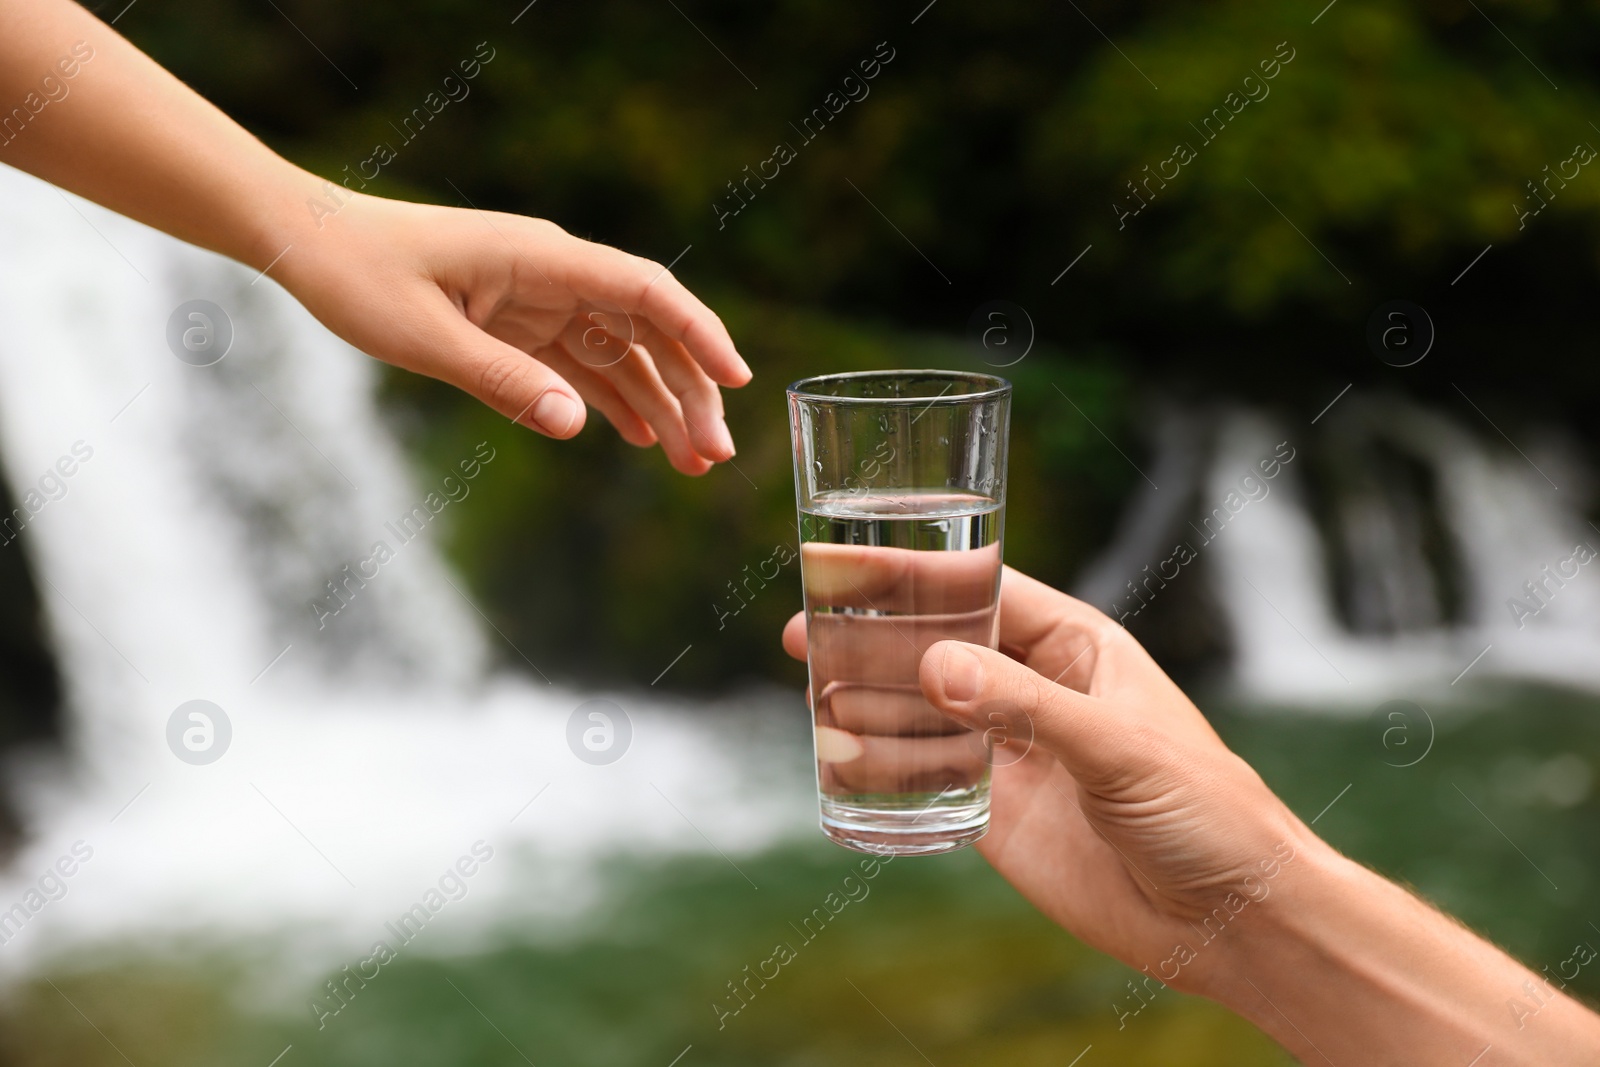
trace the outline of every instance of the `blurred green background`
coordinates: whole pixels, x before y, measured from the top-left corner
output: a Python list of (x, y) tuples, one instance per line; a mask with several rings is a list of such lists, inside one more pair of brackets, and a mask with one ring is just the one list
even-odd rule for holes
[[(568, 445), (513, 432), (462, 395), (406, 375), (389, 378), (394, 417), (423, 468), (445, 468), (487, 436), (508, 456), (457, 523), (452, 555), (512, 643), (549, 651), (568, 674), (649, 681), (691, 640), (672, 684), (716, 688), (747, 677), (796, 679), (774, 636), (799, 599), (794, 569), (719, 633), (714, 604), (729, 582), (790, 535), (792, 493), (781, 386), (806, 374), (876, 366), (1002, 364), (1024, 350), (1026, 324), (1010, 322), (1011, 348), (986, 350), (974, 341), (973, 314), (996, 298), (1025, 308), (1037, 340), (1010, 373), (1018, 385), (1007, 561), (1062, 586), (1105, 541), (1137, 474), (1115, 449), (1143, 461), (1154, 398), (1249, 401), (1309, 418), (1347, 383), (1460, 405), (1457, 381), (1510, 433), (1531, 419), (1594, 435), (1584, 404), (1600, 381), (1581, 313), (1596, 290), (1600, 179), (1585, 171), (1518, 231), (1527, 186), (1599, 136), (1592, 60), (1600, 58), (1600, 6), (1439, 1), (1405, 7), (1342, 0), (1319, 18), (1322, 5), (938, 3), (855, 9), (835, 4), (636, 3), (278, 2), (192, 0), (180, 6), (135, 5), (117, 27), (292, 159), (335, 180), (388, 142), (398, 154), (367, 191), (526, 213), (666, 263), (724, 317), (758, 377), (727, 399), (740, 456), (696, 483), (617, 441), (601, 419)], [(1363, 341), (1369, 312), (1395, 297), (1423, 304), (1440, 330), (1433, 358), (1401, 371), (1378, 362)], [(483, 41), (493, 53), (463, 100), (449, 105), (408, 145), (395, 129)], [(894, 56), (810, 143), (793, 129), (883, 43)], [(739, 214), (720, 221), (714, 206), (782, 141), (799, 153)], [(1191, 128), (1280, 55), (1293, 57), (1212, 143)], [(1180, 138), (1199, 152), (1136, 218), (1128, 185), (1169, 157)], [(1450, 282), (1488, 244), (1496, 246), (1458, 286)]]
[[(690, 1044), (681, 1064), (913, 1067), (927, 1063), (1062, 1067), (1092, 1044), (1080, 1064), (1159, 1064), (1165, 1067), (1281, 1067), (1294, 1061), (1254, 1029), (1217, 1006), (1167, 990), (1140, 1011), (1128, 984), (1142, 975), (1083, 946), (1041, 917), (969, 850), (936, 860), (894, 860), (808, 944), (792, 929), (856, 868), (858, 858), (820, 840), (737, 860), (757, 891), (717, 855), (658, 863), (618, 861), (606, 872), (609, 892), (590, 915), (559, 928), (507, 926), (489, 951), (405, 950), (320, 1031), (306, 1001), (327, 992), (315, 980), (285, 1002), (280, 989), (251, 975), (274, 955), (270, 945), (135, 946), (65, 961), (11, 991), (0, 1005), (0, 1063), (44, 1067), (160, 1063), (178, 1067), (266, 1064), (292, 1044), (283, 1064), (350, 1067), (668, 1064)], [(1297, 813), (1337, 846), (1407, 883), (1538, 968), (1556, 969), (1579, 942), (1600, 946), (1592, 901), (1600, 870), (1594, 800), (1547, 772), (1552, 764), (1600, 760), (1600, 722), (1592, 702), (1551, 693), (1502, 693), (1442, 723), (1428, 758), (1404, 768), (1379, 739), (1388, 721), (1307, 720), (1300, 716), (1212, 711), (1218, 729)], [(729, 1005), (727, 985), (771, 955), (778, 940), (794, 945), (798, 956), (719, 1030), (713, 1003)], [(1582, 996), (1600, 994), (1600, 979), (1590, 965), (1569, 988)], [(1514, 849), (1462, 800), (1457, 788), (1491, 811)], [(797, 716), (794, 741), (802, 764), (806, 724)]]
[[(812, 372), (912, 365), (984, 367), (1033, 346), (1017, 365), (1007, 562), (1064, 587), (1105, 543), (1139, 476), (1117, 449), (1143, 463), (1155, 404), (1243, 401), (1307, 419), (1344, 386), (1459, 406), (1451, 383), (1464, 384), (1503, 428), (1558, 424), (1593, 450), (1596, 375), (1588, 313), (1596, 290), (1600, 176), (1585, 171), (1524, 224), (1528, 186), (1599, 135), (1600, 4), (1431, 0), (1411, 5), (1133, 2), (836, 4), (409, 0), (374, 6), (338, 0), (144, 2), (124, 12), (117, 27), (285, 155), (331, 178), (362, 160), (482, 41), (495, 57), (367, 191), (546, 216), (571, 231), (666, 262), (724, 318), (757, 376), (727, 400), (740, 455), (698, 481), (675, 475), (658, 453), (623, 446), (597, 418), (576, 441), (557, 444), (513, 428), (455, 391), (411, 376), (385, 376), (386, 409), (426, 481), (487, 437), (502, 456), (452, 519), (446, 548), (496, 627), (562, 679), (648, 684), (687, 643), (693, 647), (661, 685), (693, 693), (804, 679), (776, 642), (800, 595), (793, 567), (719, 629), (724, 586), (794, 537), (783, 384)], [(242, 964), (205, 958), (84, 960), (22, 988), (4, 1007), (0, 1057), (24, 1065), (123, 1062), (57, 993), (66, 991), (139, 1063), (266, 1063), (288, 1042), (298, 1064), (663, 1063), (692, 1043), (689, 1063), (1065, 1063), (1092, 1043), (1092, 1063), (1283, 1064), (1284, 1055), (1219, 1009), (1170, 994), (1120, 1031), (1113, 1008), (1131, 975), (1040, 920), (974, 856), (899, 865), (771, 994), (718, 1034), (704, 1001), (848, 869), (843, 854), (819, 843), (747, 861), (759, 901), (715, 859), (616, 869), (617, 894), (596, 933), (564, 946), (508, 941), (491, 954), (400, 962), (372, 995), (322, 1037), (245, 1001)], [(1317, 828), (1350, 853), (1415, 886), (1540, 968), (1599, 935), (1587, 906), (1600, 873), (1588, 772), (1600, 759), (1595, 701), (1553, 691), (1484, 690), (1442, 722), (1433, 758), (1405, 771), (1385, 766), (1376, 725), (1205, 704), (1227, 737), (1308, 820), (1341, 794)], [(1434, 357), (1403, 372), (1375, 360), (1363, 337), (1371, 309), (1395, 297), (1423, 303), (1440, 329)], [(810, 144), (791, 129), (882, 43), (895, 57)], [(1213, 143), (1188, 131), (1270, 58), (1294, 56)], [(713, 205), (781, 141), (799, 155), (725, 226)], [(1007, 350), (976, 344), (973, 315), (996, 298), (1026, 309)], [(1171, 155), (1178, 139), (1200, 150), (1136, 217), (1128, 186)], [(1458, 801), (1457, 789), (1494, 806), (1506, 834), (1542, 862), (1545, 878)], [(839, 978), (852, 978), (917, 1044), (916, 1051)], [(1586, 770), (1563, 792), (1548, 769), (1573, 757)], [(504, 1029), (499, 1036), (442, 981), (448, 977)], [(1197, 680), (1206, 664), (1173, 654), (1167, 665)], [(1584, 972), (1575, 988), (1600, 995), (1600, 976)]]

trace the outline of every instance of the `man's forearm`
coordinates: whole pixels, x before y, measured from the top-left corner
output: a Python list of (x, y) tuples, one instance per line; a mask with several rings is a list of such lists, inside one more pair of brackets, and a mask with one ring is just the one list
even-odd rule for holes
[(1220, 950), (1207, 972), (1206, 993), (1257, 1024), (1307, 1064), (1496, 1067), (1503, 1065), (1558, 1067), (1592, 1064), (1600, 1041), (1600, 1018), (1510, 957), (1397, 886), (1312, 839), (1299, 858), (1295, 881), (1280, 887)]
[(321, 186), (317, 179), (287, 162), (89, 13), (70, 0), (13, 0), (0, 8), (0, 160), (166, 232), (262, 269), (283, 249), (283, 221)]

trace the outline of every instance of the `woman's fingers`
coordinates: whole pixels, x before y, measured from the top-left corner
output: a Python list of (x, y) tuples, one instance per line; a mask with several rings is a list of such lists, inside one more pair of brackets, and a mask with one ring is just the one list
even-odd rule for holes
[[(677, 400), (666, 387), (649, 352), (635, 342), (609, 362), (593, 369), (612, 384), (629, 407), (651, 426), (671, 464), (683, 474), (700, 475), (711, 469), (712, 463), (693, 447)], [(594, 328), (575, 318), (563, 332), (561, 340), (564, 347), (588, 365), (584, 355), (595, 351), (593, 335), (586, 343), (584, 333)]]
[[(594, 337), (595, 327), (584, 330), (586, 348), (604, 359), (596, 364), (618, 377), (641, 372), (647, 362), (673, 399), (675, 404), (662, 406), (663, 415), (681, 422), (691, 448), (714, 463), (732, 459), (736, 450), (723, 415), (722, 396), (717, 386), (680, 342), (674, 341), (646, 320), (619, 321), (618, 315), (592, 317), (612, 332), (606, 337)], [(623, 352), (644, 356), (644, 362), (619, 358)]]
[(575, 388), (554, 371), (525, 352), (493, 336), (471, 323), (441, 291), (434, 290), (417, 334), (411, 338), (412, 350), (396, 360), (399, 366), (434, 376), (468, 393), (506, 417), (554, 438), (565, 439), (578, 434), (585, 422), (585, 406)]
[(738, 353), (723, 322), (662, 265), (604, 245), (582, 242), (583, 248), (564, 266), (567, 283), (580, 297), (607, 306), (618, 307), (623, 313), (648, 323), (669, 338), (681, 344), (712, 380), (726, 387), (741, 387), (751, 379), (750, 369)]
[(701, 455), (718, 462), (732, 458), (736, 451), (732, 437), (724, 419), (721, 393), (716, 385), (682, 344), (668, 337), (652, 325), (644, 323), (640, 338), (652, 357), (663, 382), (676, 397), (692, 443)]
[[(719, 385), (737, 388), (752, 377), (720, 319), (662, 266), (620, 250), (573, 237), (553, 225), (532, 220), (512, 220), (529, 246), (512, 264), (526, 293), (504, 315), (518, 317), (521, 327), (549, 343), (552, 329), (560, 330), (554, 341), (576, 361), (610, 383), (617, 396), (650, 428), (674, 467), (693, 476), (734, 455), (734, 443), (724, 420)], [(520, 272), (522, 264), (543, 264), (534, 272)], [(611, 418), (616, 405), (595, 404)], [(550, 322), (552, 315), (567, 317), (563, 326)]]
[(576, 329), (562, 329), (563, 339), (575, 357), (587, 367), (600, 372), (621, 362), (636, 338), (632, 320), (621, 313), (590, 307), (574, 314), (565, 325)]
[(637, 447), (648, 447), (657, 443), (658, 438), (653, 430), (624, 399), (611, 382), (588, 365), (580, 354), (572, 352), (559, 340), (556, 345), (540, 351), (541, 355), (549, 355), (549, 363), (560, 370), (588, 404), (601, 412), (626, 442)]

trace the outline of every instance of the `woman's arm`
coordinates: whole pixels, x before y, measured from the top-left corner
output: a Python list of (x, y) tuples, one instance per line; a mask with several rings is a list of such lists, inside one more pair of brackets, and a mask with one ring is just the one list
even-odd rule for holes
[[(634, 445), (661, 444), (675, 467), (697, 475), (735, 454), (717, 386), (742, 386), (751, 376), (719, 319), (659, 264), (577, 238), (542, 220), (385, 200), (333, 185), (287, 162), (71, 0), (13, 0), (0, 7), (0, 160), (133, 218), (270, 274), (345, 339), (380, 359), (451, 382), (511, 418), (554, 437), (571, 437), (585, 422), (585, 402), (600, 409)], [(313, 202), (338, 205), (335, 212), (312, 210)]]
[(320, 186), (319, 179), (291, 165), (80, 6), (67, 0), (20, 0), (0, 8), (0, 160), (111, 209), (261, 270), (276, 256), (289, 232), (286, 224)]

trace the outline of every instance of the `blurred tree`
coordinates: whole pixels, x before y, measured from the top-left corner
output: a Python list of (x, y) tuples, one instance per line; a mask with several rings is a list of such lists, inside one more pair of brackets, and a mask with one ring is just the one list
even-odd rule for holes
[[(1313, 413), (1349, 381), (1459, 402), (1449, 383), (1463, 382), (1505, 426), (1533, 414), (1591, 432), (1583, 403), (1599, 384), (1595, 361), (1571, 359), (1599, 275), (1594, 254), (1600, 167), (1573, 164), (1576, 145), (1600, 145), (1592, 77), (1597, 9), (1536, 2), (1437, 0), (1406, 8), (1359, 0), (1279, 6), (1242, 2), (908, 4), (857, 9), (793, 0), (758, 8), (718, 0), (673, 4), (625, 0), (579, 5), (410, 0), (375, 7), (344, 0), (194, 0), (180, 9), (138, 4), (117, 26), (288, 155), (332, 178), (388, 142), (398, 155), (368, 190), (531, 213), (666, 262), (725, 313), (760, 376), (732, 405), (740, 465), (691, 484), (593, 431), (560, 448), (505, 429), (440, 386), (393, 383), (423, 463), (448, 463), (467, 439), (506, 439), (505, 491), (458, 526), (453, 551), (514, 641), (563, 652), (571, 669), (624, 670), (646, 681), (699, 632), (715, 633), (718, 591), (790, 532), (782, 382), (808, 372), (906, 362), (979, 362), (959, 341), (977, 307), (998, 296), (1026, 307), (1041, 343), (1012, 372), (1020, 383), (1009, 559), (1063, 582), (1095, 548), (1135, 475), (1088, 421), (1140, 460), (1142, 402), (1152, 394), (1242, 397)], [(672, 673), (679, 684), (780, 671), (774, 629), (798, 598), (791, 584), (764, 597)], [(1375, 360), (1363, 340), (1370, 311), (1401, 296), (1426, 306), (1440, 332), (1432, 357), (1401, 371)], [(405, 145), (397, 127), (483, 41), (494, 55), (469, 88)], [(783, 142), (796, 156), (764, 183), (742, 183)], [(801, 124), (817, 108), (838, 112), (813, 137)], [(733, 181), (749, 204), (727, 218)], [(1075, 413), (1051, 386), (1083, 396)]]

